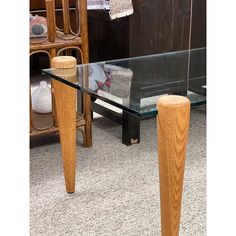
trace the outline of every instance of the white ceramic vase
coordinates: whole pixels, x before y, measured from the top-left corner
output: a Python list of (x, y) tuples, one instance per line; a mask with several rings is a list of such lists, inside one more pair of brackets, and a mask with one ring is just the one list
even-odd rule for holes
[(46, 81), (40, 81), (39, 87), (32, 93), (32, 109), (37, 112), (40, 113), (48, 113), (52, 112), (52, 105), (51, 90), (48, 85)]

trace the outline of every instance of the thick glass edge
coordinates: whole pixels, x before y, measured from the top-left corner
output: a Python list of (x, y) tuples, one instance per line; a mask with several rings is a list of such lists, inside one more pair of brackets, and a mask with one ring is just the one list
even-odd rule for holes
[(120, 104), (114, 101), (108, 99), (104, 97), (102, 97), (96, 93), (92, 93), (91, 90), (85, 89), (78, 83), (74, 83), (64, 80), (61, 78), (55, 75), (50, 73), (51, 69), (43, 69), (42, 75), (44, 75), (52, 78), (67, 85), (87, 94), (103, 101), (108, 103), (109, 104), (116, 106), (116, 107), (126, 111), (126, 112), (130, 113), (135, 116), (139, 118), (142, 117), (142, 113), (140, 113), (137, 111), (129, 107), (123, 106), (123, 104)]
[[(123, 106), (123, 105), (108, 99), (97, 94), (87, 89), (82, 87), (79, 83), (74, 83), (64, 80), (61, 78), (53, 74), (54, 68), (49, 68), (47, 69), (43, 69), (42, 72), (43, 75), (46, 75), (61, 82), (77, 89), (99, 99), (124, 110), (140, 118), (144, 118), (147, 117), (152, 116), (158, 113), (158, 111), (156, 110), (151, 110), (147, 112), (143, 112), (132, 109), (133, 108)], [(88, 66), (95, 64), (100, 64), (116, 62), (133, 61), (151, 58), (165, 56), (172, 55), (178, 53), (189, 53), (202, 50), (206, 50), (206, 47), (202, 47), (200, 48), (196, 48), (188, 50), (183, 50), (153, 54), (147, 55), (128, 58), (117, 59), (113, 60), (102, 61), (84, 64), (77, 65), (78, 68)], [(195, 101), (190, 99), (191, 103), (191, 106), (195, 106), (199, 105), (206, 104), (206, 97), (205, 95), (205, 99), (203, 99), (199, 101)]]

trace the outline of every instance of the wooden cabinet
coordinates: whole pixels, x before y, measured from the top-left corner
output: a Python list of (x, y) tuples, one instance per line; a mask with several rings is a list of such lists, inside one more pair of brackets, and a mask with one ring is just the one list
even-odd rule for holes
[(206, 0), (194, 0), (193, 3), (192, 21), (191, 42), (191, 48), (197, 48), (206, 47)]
[(129, 22), (129, 38), (130, 56), (137, 56), (147, 54), (149, 54), (187, 49), (189, 45), (190, 14), (190, 0), (137, 0), (133, 1), (134, 9), (134, 14), (130, 17)]
[[(188, 49), (189, 47), (193, 48), (206, 46), (206, 4), (205, 0), (199, 0), (193, 1), (192, 16), (192, 24), (190, 28), (191, 19), (191, 0), (133, 0), (134, 13), (129, 16), (111, 21), (109, 17), (109, 13), (104, 11), (88, 11), (89, 21), (89, 32), (90, 38), (89, 45), (91, 53), (90, 56), (90, 60), (93, 61), (105, 60), (119, 58), (130, 56), (130, 57), (143, 55)], [(191, 33), (191, 45), (190, 42), (190, 31)]]

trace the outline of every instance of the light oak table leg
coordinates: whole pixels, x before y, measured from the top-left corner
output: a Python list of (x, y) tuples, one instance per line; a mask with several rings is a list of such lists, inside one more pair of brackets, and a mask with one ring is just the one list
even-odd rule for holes
[[(66, 185), (66, 191), (69, 193), (74, 193), (75, 189), (76, 158), (76, 94), (77, 90), (73, 88), (58, 81), (54, 80), (52, 82), (53, 84), (58, 124), (59, 128), (62, 157), (64, 173)], [(76, 72), (76, 58), (69, 56), (60, 56), (54, 57), (51, 61), (51, 66), (56, 69), (55, 74), (64, 78), (69, 81), (75, 80)]]
[(179, 236), (179, 231), (180, 219), (183, 183), (187, 142), (188, 138), (188, 133), (190, 113), (190, 102), (188, 98), (182, 96), (172, 95), (168, 96), (164, 96), (159, 99), (157, 103), (158, 114), (157, 119), (158, 154), (159, 162), (160, 193), (161, 211), (161, 226), (162, 236)]
[(59, 129), (62, 155), (64, 173), (66, 185), (66, 191), (69, 193), (74, 193), (75, 189), (75, 185), (76, 151), (76, 94), (76, 90), (69, 86), (57, 81), (53, 81), (54, 86), (56, 106)]

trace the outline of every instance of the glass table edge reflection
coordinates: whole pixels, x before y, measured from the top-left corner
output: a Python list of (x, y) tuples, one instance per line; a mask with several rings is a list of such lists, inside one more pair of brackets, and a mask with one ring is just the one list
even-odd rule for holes
[(90, 90), (86, 89), (78, 83), (72, 83), (68, 81), (63, 79), (60, 77), (50, 73), (51, 69), (43, 69), (42, 71), (42, 75), (49, 76), (47, 77), (52, 78), (58, 81), (76, 89), (89, 95), (96, 98), (108, 103), (129, 113), (136, 116), (136, 117), (141, 118), (143, 117), (143, 115), (137, 111), (128, 107), (124, 106), (123, 105), (116, 102), (105, 97), (103, 97), (97, 94), (98, 93), (94, 93)]
[[(133, 107), (126, 106), (108, 98), (100, 95), (90, 89), (83, 86), (78, 82), (70, 82), (52, 73), (54, 68), (50, 68), (48, 69), (44, 69), (42, 70), (42, 74), (52, 78), (67, 85), (87, 94), (93, 97), (101, 100), (105, 102), (123, 110), (136, 116), (140, 118), (155, 116), (158, 112), (156, 109), (156, 107), (146, 112), (141, 110), (132, 108)], [(155, 57), (156, 58), (169, 55), (174, 55), (178, 53), (186, 53), (195, 52), (201, 50), (207, 50), (205, 49), (207, 48), (204, 47), (200, 48), (194, 48), (196, 49), (177, 51), (160, 53), (156, 54), (152, 54), (135, 57), (126, 58), (111, 60), (95, 62), (85, 64), (81, 64), (77, 65), (77, 68), (83, 68), (87, 66), (94, 65), (100, 65), (112, 63), (116, 62), (120, 63), (121, 62), (126, 62), (138, 60), (147, 59)], [(203, 97), (199, 100), (195, 101), (187, 93), (186, 97), (190, 98), (191, 106), (193, 106), (194, 107), (200, 105), (206, 104), (206, 96), (201, 96)], [(185, 81), (183, 78), (182, 82), (187, 82), (189, 79), (188, 77)], [(164, 85), (168, 86), (168, 82)], [(176, 84), (176, 82), (180, 82), (182, 81), (175, 81)], [(188, 88), (187, 91), (188, 93)]]

